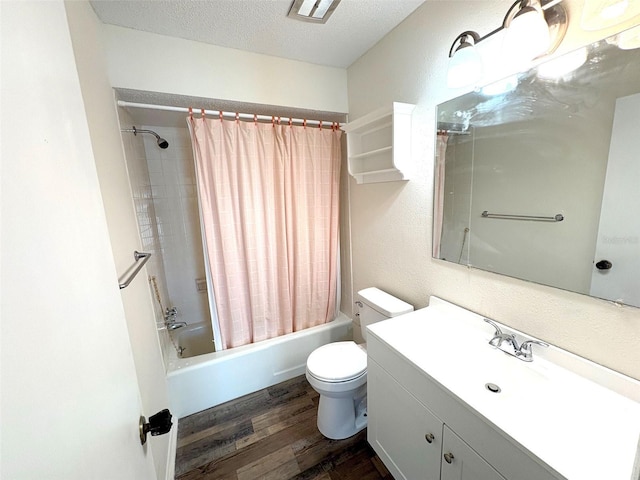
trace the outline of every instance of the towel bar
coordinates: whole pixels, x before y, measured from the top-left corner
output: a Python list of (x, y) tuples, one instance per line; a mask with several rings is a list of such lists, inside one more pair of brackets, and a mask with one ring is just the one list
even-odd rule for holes
[(129, 278), (122, 283), (119, 284), (119, 288), (122, 289), (126, 288), (132, 281), (136, 276), (152, 255), (151, 253), (146, 253), (134, 251), (134, 258), (137, 265), (134, 271), (130, 274)]
[(561, 214), (557, 214), (551, 217), (541, 216), (518, 215), (506, 214), (492, 214), (487, 211), (483, 211), (481, 216), (485, 218), (493, 218), (510, 219), (523, 220), (542, 221), (559, 222), (564, 220), (564, 216)]

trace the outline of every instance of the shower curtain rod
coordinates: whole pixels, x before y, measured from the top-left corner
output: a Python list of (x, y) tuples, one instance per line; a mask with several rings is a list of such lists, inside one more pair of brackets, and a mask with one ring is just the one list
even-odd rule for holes
[[(290, 122), (301, 125), (312, 125), (317, 126), (321, 124), (329, 126), (337, 123), (341, 127), (344, 123), (319, 120), (309, 120), (296, 118), (277, 116), (258, 115), (243, 113), (229, 112), (204, 109), (205, 115), (217, 117), (222, 113), (223, 117), (230, 117), (233, 119), (258, 120), (271, 122), (274, 117), (276, 121), (280, 118), (282, 123), (289, 123)], [(130, 102), (118, 100), (117, 105), (123, 107), (140, 108), (165, 111), (169, 111), (189, 113), (189, 108), (185, 107), (180, 107), (159, 105)], [(200, 115), (202, 109), (193, 108), (193, 115)]]

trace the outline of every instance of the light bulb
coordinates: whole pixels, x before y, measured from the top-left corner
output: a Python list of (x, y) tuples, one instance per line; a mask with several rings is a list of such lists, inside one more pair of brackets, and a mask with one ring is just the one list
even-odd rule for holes
[(637, 26), (625, 31), (624, 31), (617, 35), (616, 43), (619, 48), (625, 50), (640, 48), (640, 26)]
[(459, 88), (474, 85), (480, 78), (482, 74), (482, 62), (479, 54), (474, 46), (468, 44), (458, 48), (450, 59), (449, 64), (447, 78), (447, 84), (449, 88)]
[(550, 46), (550, 37), (548, 25), (541, 11), (533, 7), (529, 6), (522, 9), (511, 21), (506, 29), (503, 42), (503, 54), (507, 60), (513, 63), (520, 70), (528, 68), (529, 62), (540, 55), (545, 54), (548, 50)]

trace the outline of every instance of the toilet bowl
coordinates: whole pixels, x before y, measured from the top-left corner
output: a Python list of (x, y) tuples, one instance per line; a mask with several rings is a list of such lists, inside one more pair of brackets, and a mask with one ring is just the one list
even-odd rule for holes
[[(343, 439), (354, 435), (367, 426), (366, 400), (366, 375), (367, 359), (366, 348), (364, 344), (359, 345), (352, 341), (343, 341), (324, 345), (314, 350), (307, 358), (306, 377), (310, 384), (320, 395), (317, 422), (318, 429), (326, 437), (332, 439)], [(373, 323), (412, 311), (412, 306), (374, 287), (358, 291), (358, 314), (362, 335), (366, 342), (366, 327)]]

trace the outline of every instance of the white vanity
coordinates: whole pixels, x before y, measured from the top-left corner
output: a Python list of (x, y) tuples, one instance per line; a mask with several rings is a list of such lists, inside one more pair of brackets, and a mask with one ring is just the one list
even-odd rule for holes
[[(537, 480), (558, 479), (581, 480), (638, 480), (640, 476), (640, 382), (553, 346), (544, 348), (533, 344), (533, 361), (527, 363), (488, 344), (494, 335), (494, 328), (479, 315), (432, 296), (429, 307), (370, 326), (368, 332), (368, 440), (396, 480)], [(514, 333), (519, 341), (532, 338), (502, 325), (504, 333)]]

